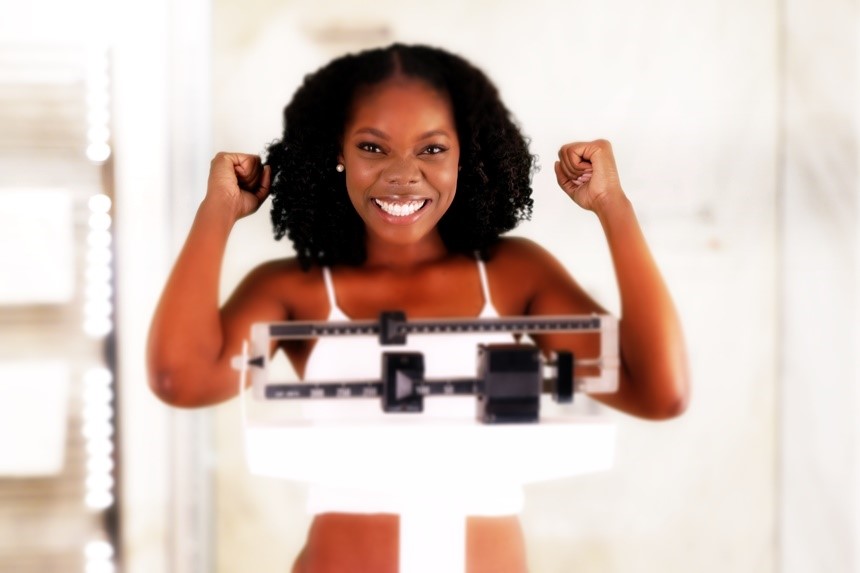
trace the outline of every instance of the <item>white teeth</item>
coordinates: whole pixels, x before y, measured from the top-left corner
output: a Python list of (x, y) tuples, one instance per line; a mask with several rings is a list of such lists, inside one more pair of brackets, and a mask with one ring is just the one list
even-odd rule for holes
[(400, 217), (410, 215), (414, 213), (424, 206), (427, 200), (416, 200), (405, 202), (389, 202), (378, 199), (374, 199), (374, 202), (385, 212), (391, 215)]

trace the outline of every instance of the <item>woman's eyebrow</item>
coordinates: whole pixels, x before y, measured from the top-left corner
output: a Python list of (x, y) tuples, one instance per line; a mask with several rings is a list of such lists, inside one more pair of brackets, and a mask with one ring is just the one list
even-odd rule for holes
[(355, 134), (368, 133), (375, 136), (386, 140), (390, 139), (387, 134), (375, 128), (369, 127), (364, 127), (355, 131)]
[(418, 140), (423, 140), (435, 136), (440, 135), (446, 137), (451, 137), (451, 134), (447, 130), (443, 129), (435, 129), (424, 133), (418, 137)]

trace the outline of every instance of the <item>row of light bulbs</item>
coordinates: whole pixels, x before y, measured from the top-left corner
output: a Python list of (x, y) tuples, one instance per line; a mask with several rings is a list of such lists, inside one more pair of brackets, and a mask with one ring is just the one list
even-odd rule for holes
[[(114, 505), (114, 407), (113, 376), (109, 368), (93, 367), (84, 374), (83, 410), (82, 432), (86, 442), (86, 475), (84, 504), (93, 511), (103, 511)], [(111, 333), (114, 326), (113, 315), (112, 224), (110, 196), (98, 194), (89, 199), (83, 330), (90, 338), (101, 339)], [(94, 163), (103, 164), (110, 156), (110, 107), (108, 50), (100, 46), (90, 52), (87, 74), (87, 138), (86, 157)], [(108, 540), (98, 539), (87, 542), (84, 548), (85, 573), (115, 573), (114, 547)]]

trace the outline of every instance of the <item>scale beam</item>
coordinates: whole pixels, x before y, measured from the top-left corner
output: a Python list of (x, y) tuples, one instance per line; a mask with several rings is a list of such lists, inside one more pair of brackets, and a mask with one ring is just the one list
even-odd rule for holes
[[(234, 359), (234, 367), (250, 374), (255, 397), (259, 400), (304, 399), (380, 399), (384, 412), (422, 412), (424, 397), (464, 395), (476, 395), (478, 416), (483, 422), (536, 421), (540, 393), (551, 393), (557, 402), (570, 402), (575, 392), (612, 393), (618, 388), (618, 320), (608, 315), (568, 316), (528, 316), (487, 319), (451, 318), (408, 320), (402, 311), (382, 312), (379, 320), (341, 321), (298, 321), (256, 324), (252, 326), (249, 352)], [(281, 340), (311, 339), (329, 336), (376, 336), (383, 350), (381, 379), (357, 381), (306, 381), (299, 383), (287, 383), (268, 380), (268, 361), (273, 342)], [(560, 332), (576, 334), (600, 333), (600, 355), (582, 359), (562, 349), (548, 359), (542, 358), (536, 346), (526, 343), (507, 345), (477, 345), (478, 371), (475, 378), (441, 379), (424, 379), (424, 356), (419, 353), (395, 352), (396, 347), (406, 344), (408, 337), (429, 334), (449, 335), (503, 332), (522, 334)], [(595, 367), (601, 371), (599, 376), (576, 376), (576, 368), (585, 366)]]
[(538, 317), (509, 317), (489, 319), (465, 319), (459, 318), (411, 320), (407, 321), (403, 313), (395, 311), (382, 313), (379, 321), (366, 320), (326, 322), (310, 321), (297, 321), (274, 323), (269, 323), (263, 326), (268, 332), (268, 337), (272, 340), (305, 339), (327, 336), (379, 336), (381, 344), (403, 344), (409, 334), (462, 334), (486, 332), (538, 333), (555, 332), (599, 332), (607, 319), (606, 315)]

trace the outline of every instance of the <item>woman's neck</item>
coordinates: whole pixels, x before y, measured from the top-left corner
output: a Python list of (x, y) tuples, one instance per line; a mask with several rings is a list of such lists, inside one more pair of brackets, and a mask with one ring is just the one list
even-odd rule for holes
[(367, 256), (364, 264), (365, 268), (377, 268), (404, 269), (423, 265), (441, 260), (450, 254), (437, 233), (418, 242), (403, 245), (377, 240), (369, 236), (366, 241), (366, 250)]

